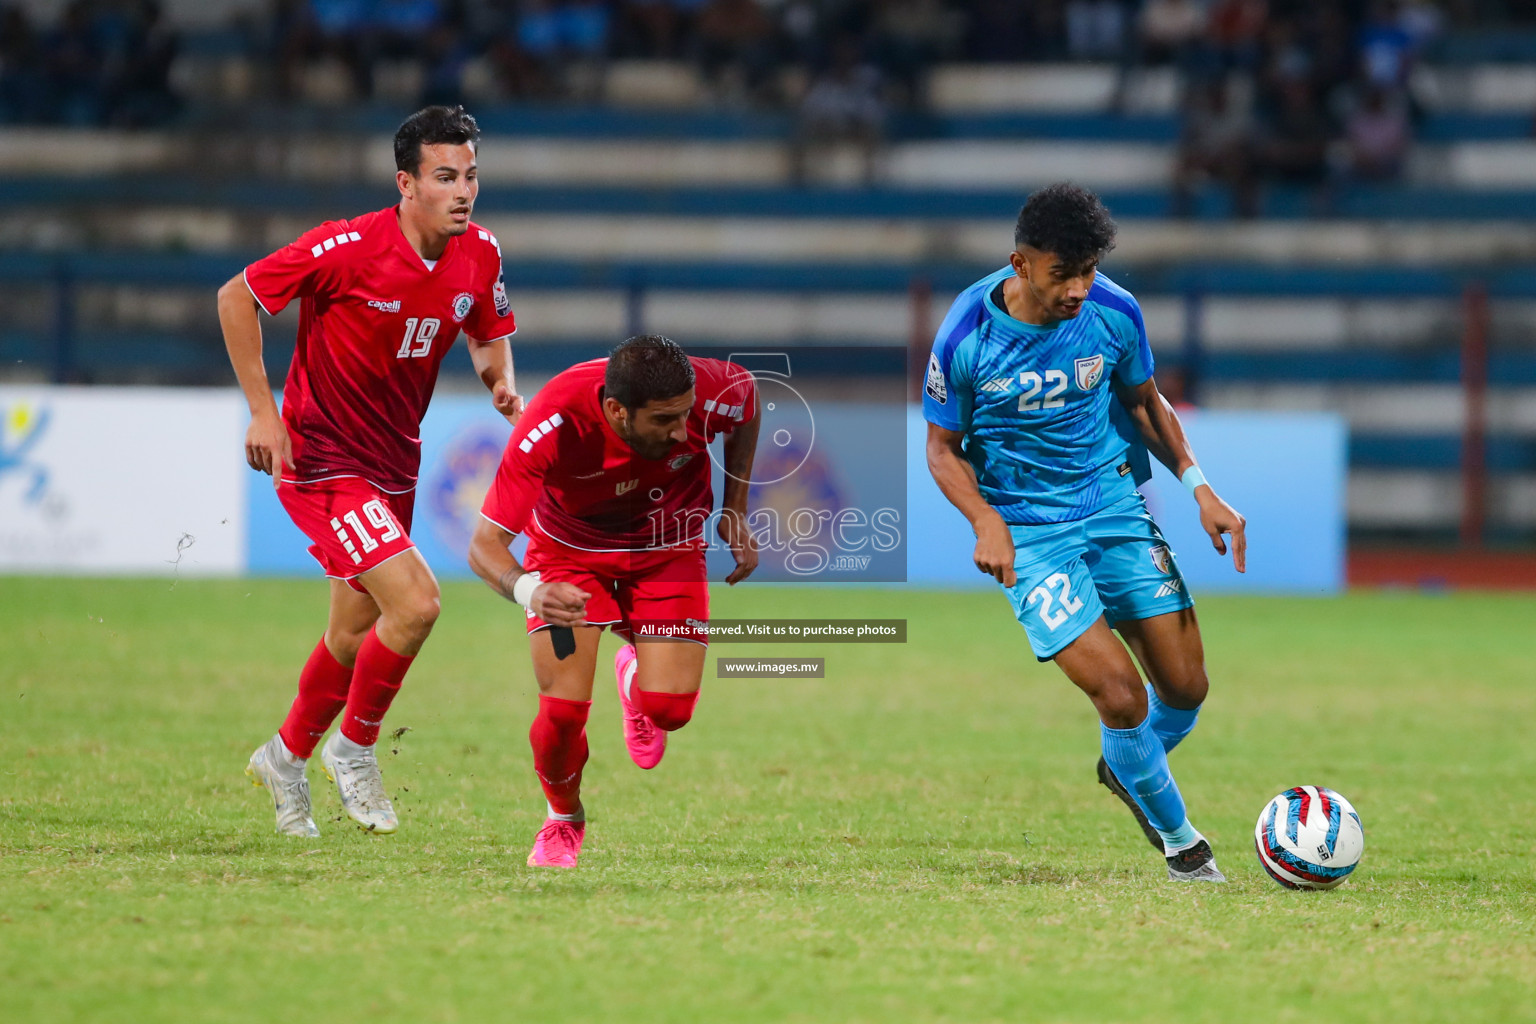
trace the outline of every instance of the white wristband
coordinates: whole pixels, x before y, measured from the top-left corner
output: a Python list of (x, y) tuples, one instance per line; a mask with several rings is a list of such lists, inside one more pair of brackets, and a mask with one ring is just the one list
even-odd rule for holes
[(524, 607), (528, 607), (534, 592), (540, 584), (540, 576), (538, 572), (526, 572), (514, 582), (512, 597), (515, 602)]
[(1209, 485), (1201, 469), (1196, 465), (1192, 465), (1181, 475), (1181, 481), (1192, 496), (1200, 485)]

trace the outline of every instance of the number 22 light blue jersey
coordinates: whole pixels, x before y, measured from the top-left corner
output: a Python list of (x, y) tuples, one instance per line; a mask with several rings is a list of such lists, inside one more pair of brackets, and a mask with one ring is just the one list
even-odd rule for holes
[(965, 435), (964, 450), (977, 475), (980, 493), (1007, 523), (1028, 525), (1080, 521), (1130, 494), (1149, 476), (1149, 459), (1110, 382), (1133, 388), (1152, 377), (1154, 366), (1139, 305), (1131, 294), (1099, 273), (1077, 317), (1048, 326), (1028, 325), (1007, 314), (1000, 285), (1015, 273), (1010, 265), (975, 283), (957, 298), (937, 333), (927, 369), (923, 402), (926, 421)]

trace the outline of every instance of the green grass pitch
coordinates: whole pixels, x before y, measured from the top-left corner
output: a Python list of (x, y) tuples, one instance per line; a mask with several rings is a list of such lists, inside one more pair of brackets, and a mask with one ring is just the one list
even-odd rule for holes
[[(654, 773), (634, 769), (624, 754), (610, 673), (599, 673), (585, 793), (591, 824), (576, 872), (532, 871), (523, 862), (543, 811), (525, 737), (535, 703), (519, 612), (473, 584), (446, 586), (443, 616), (387, 724), (410, 729), (381, 757), (403, 821), (396, 837), (368, 837), (346, 824), (318, 766), (310, 773), (323, 837), (311, 843), (275, 837), (269, 803), (241, 774), (248, 753), (273, 732), (291, 698), (295, 671), (322, 628), (325, 586), (312, 581), (0, 580), (0, 1014), (5, 1022), (313, 1020), (460, 1021), (1536, 1021), (1536, 656), (1531, 649), (1536, 602), (1515, 596), (1364, 594), (1333, 600), (1207, 598), (1200, 606), (1214, 688), (1198, 729), (1172, 760), (1197, 826), (1212, 838), (1229, 886), (1172, 886), (1123, 807), (1093, 781), (1098, 736), (1090, 705), (1050, 666), (1037, 665), (998, 594), (748, 587), (716, 594), (720, 617), (883, 616), (910, 620), (907, 645), (718, 646), (719, 654), (825, 655), (824, 681), (717, 680), (710, 662), (699, 712)], [(1334, 893), (1288, 893), (1265, 878), (1252, 852), (1253, 819), (1272, 794), (1303, 782), (1336, 787), (1359, 807), (1367, 832), (1364, 864)]]

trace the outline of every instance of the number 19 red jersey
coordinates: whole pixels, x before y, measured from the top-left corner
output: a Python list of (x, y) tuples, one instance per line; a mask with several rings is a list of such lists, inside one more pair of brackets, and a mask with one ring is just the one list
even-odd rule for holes
[(490, 233), (471, 222), (465, 235), (451, 237), (442, 255), (430, 269), (401, 232), (395, 207), (347, 220), (328, 222), (303, 234), (296, 242), (246, 267), (245, 282), (265, 312), (276, 315), (296, 297), (302, 300), (296, 348), (284, 387), (282, 415), (292, 440), (295, 468), (284, 473), (284, 481), (301, 482), (358, 475), (389, 494), (413, 490), (420, 464), (419, 427), (433, 391), (442, 359), (462, 329), (481, 341), (512, 335), (516, 327), (502, 280), (499, 244)]

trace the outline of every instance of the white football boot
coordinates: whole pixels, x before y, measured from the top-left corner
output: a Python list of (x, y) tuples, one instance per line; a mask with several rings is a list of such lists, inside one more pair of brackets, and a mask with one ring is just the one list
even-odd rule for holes
[(336, 783), (341, 802), (347, 814), (367, 831), (377, 834), (392, 834), (398, 829), (398, 817), (384, 789), (380, 771), (373, 747), (361, 748), (362, 754), (343, 758), (336, 749), (341, 736), (339, 730), (329, 738), (321, 750), (322, 764), (327, 777)]
[(256, 787), (266, 787), (272, 797), (276, 816), (276, 830), (279, 834), (305, 838), (314, 838), (320, 835), (312, 816), (311, 796), (303, 766), (294, 766), (288, 760), (279, 735), (275, 735), (252, 754), (245, 771)]

